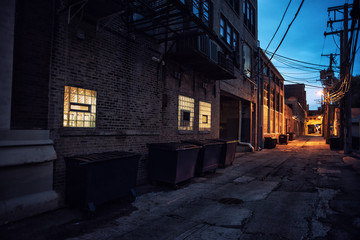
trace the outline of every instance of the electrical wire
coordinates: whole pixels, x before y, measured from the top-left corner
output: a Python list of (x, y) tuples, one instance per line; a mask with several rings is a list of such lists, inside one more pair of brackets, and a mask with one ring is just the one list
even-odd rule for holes
[[(292, 61), (305, 64), (308, 65), (316, 66), (321, 67), (329, 67), (326, 65), (324, 65), (312, 63), (308, 62), (295, 59), (284, 56), (278, 54), (274, 54), (275, 53), (268, 51), (264, 52), (268, 55), (272, 55), (273, 53), (274, 55), (275, 56), (286, 59)], [(340, 67), (335, 67), (338, 68)]]
[(302, 6), (304, 2), (304, 0), (302, 0), (302, 1), (293, 19), (289, 25), (278, 46), (275, 50), (273, 54), (269, 60), (270, 62), (271, 60), (272, 59), (274, 55), (280, 47), (288, 32), (292, 24), (296, 18), (301, 9)]
[(267, 46), (265, 51), (267, 51), (267, 49), (268, 49), (270, 45), (277, 33), (282, 23), (285, 16), (290, 5), (292, 1), (293, 0), (290, 0), (283, 15), (281, 20), (275, 32), (268, 45)]

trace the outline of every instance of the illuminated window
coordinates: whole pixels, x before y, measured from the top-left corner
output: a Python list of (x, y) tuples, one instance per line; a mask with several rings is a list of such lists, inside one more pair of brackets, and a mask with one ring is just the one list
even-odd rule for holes
[(211, 104), (209, 103), (200, 101), (199, 104), (199, 130), (202, 131), (210, 131), (211, 129)]
[(194, 100), (195, 99), (180, 95), (179, 96), (178, 116), (178, 129), (181, 130), (193, 130), (194, 109)]
[(63, 126), (66, 127), (95, 127), (96, 115), (96, 99), (97, 95), (96, 91), (80, 88), (75, 87), (65, 86), (64, 99), (64, 103)]

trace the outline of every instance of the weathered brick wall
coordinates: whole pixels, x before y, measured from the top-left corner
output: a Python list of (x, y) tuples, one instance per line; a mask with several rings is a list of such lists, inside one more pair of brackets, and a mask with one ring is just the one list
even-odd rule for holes
[(14, 129), (47, 129), (48, 103), (49, 68), (50, 60), (54, 10), (54, 1), (30, 1), (20, 0), (16, 2), (16, 13), (14, 39), (14, 54), (13, 71), (12, 94), (11, 128)]
[[(145, 183), (147, 179), (147, 143), (176, 141), (197, 138), (204, 139), (218, 137), (219, 115), (219, 83), (205, 79), (189, 68), (182, 68), (181, 83), (172, 76), (171, 68), (177, 65), (169, 61), (165, 61), (166, 67), (151, 58), (161, 59), (163, 51), (162, 46), (140, 34), (129, 34), (116, 17), (97, 30), (95, 24), (90, 23), (86, 18), (75, 17), (70, 24), (67, 24), (67, 12), (65, 7), (57, 17), (52, 56), (51, 70), (49, 114), (49, 126), (51, 130), (51, 137), (55, 142), (55, 146), (58, 158), (55, 164), (55, 175), (54, 184), (57, 191), (63, 194), (65, 187), (65, 163), (64, 158), (82, 154), (111, 151), (130, 151), (142, 154), (138, 175), (138, 184)], [(97, 91), (96, 128), (70, 128), (62, 127), (63, 119), (64, 85), (84, 88)], [(178, 94), (195, 98), (195, 115), (194, 130), (185, 135), (178, 131)], [(199, 101), (205, 101), (212, 104), (212, 126), (211, 131), (205, 134), (198, 131), (198, 107)], [(202, 82), (208, 83), (204, 89)], [(83, 37), (78, 38), (79, 30)]]
[[(207, 79), (200, 74), (191, 70), (183, 70), (181, 74), (181, 79), (175, 79), (171, 74), (171, 63), (170, 61), (166, 79), (164, 93), (167, 99), (167, 104), (163, 108), (162, 130), (161, 131), (162, 139), (166, 141), (177, 141), (194, 138), (198, 139), (219, 138), (220, 104), (219, 82), (214, 81)], [(178, 131), (178, 96), (181, 95), (194, 98), (195, 102), (194, 120), (193, 129), (192, 131)], [(208, 132), (203, 132), (199, 131), (199, 101), (211, 103), (211, 130)]]

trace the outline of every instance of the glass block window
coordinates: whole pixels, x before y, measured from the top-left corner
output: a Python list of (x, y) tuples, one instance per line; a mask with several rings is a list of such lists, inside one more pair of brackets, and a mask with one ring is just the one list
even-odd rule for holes
[(200, 101), (199, 104), (199, 131), (210, 131), (211, 129), (211, 104), (209, 103)]
[(194, 110), (194, 99), (186, 96), (179, 95), (178, 116), (178, 129), (181, 130), (193, 130)]
[(97, 95), (96, 91), (80, 88), (75, 87), (65, 86), (64, 95), (64, 103), (63, 126), (66, 127), (95, 127), (96, 117), (96, 101)]

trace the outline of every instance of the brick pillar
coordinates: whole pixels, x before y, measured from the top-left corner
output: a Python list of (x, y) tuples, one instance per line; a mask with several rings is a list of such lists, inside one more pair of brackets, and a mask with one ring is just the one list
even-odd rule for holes
[(12, 78), (13, 62), (14, 36), (15, 12), (15, 0), (4, 0), (0, 2), (0, 34), (1, 38), (0, 51), (0, 107), (1, 111), (0, 118), (0, 129), (10, 129), (11, 105)]

